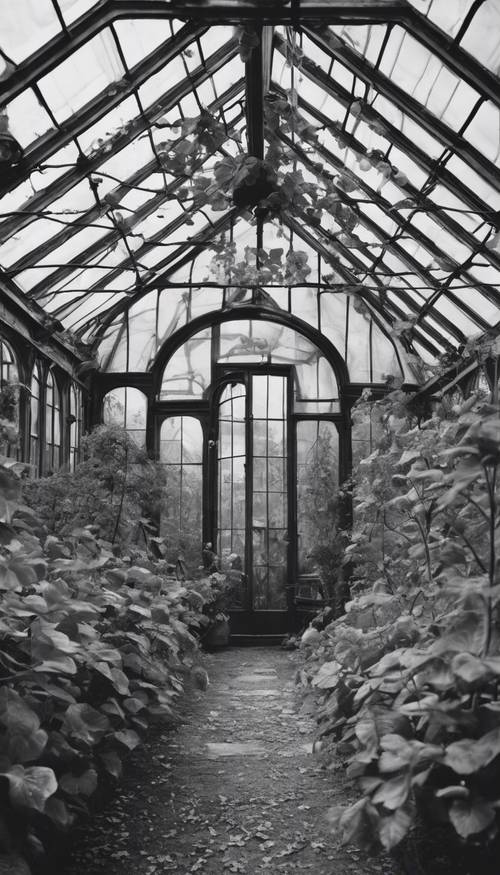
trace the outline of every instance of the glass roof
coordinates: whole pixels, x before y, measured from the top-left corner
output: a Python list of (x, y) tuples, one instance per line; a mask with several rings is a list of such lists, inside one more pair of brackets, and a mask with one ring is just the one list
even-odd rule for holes
[[(113, 0), (0, 0), (0, 135), (7, 130), (23, 150), (20, 158), (0, 168), (0, 270), (7, 287), (38, 303), (67, 329), (97, 347), (103, 369), (147, 369), (174, 326), (240, 301), (283, 310), (321, 331), (352, 363), (352, 376), (383, 373), (392, 359), (406, 379), (416, 380), (415, 354), (428, 364), (500, 323), (500, 0), (410, 0), (365, 0), (268, 4), (262, 0), (185, 2)], [(273, 166), (282, 207), (265, 221), (235, 202), (213, 168), (232, 159), (237, 164), (247, 153)], [(345, 316), (352, 298), (382, 351), (378, 360), (356, 365)], [(199, 118), (206, 119), (202, 137), (197, 138)]]

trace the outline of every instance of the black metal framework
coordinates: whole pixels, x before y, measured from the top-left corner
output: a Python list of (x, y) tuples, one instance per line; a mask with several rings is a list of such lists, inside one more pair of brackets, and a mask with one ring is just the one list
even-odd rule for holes
[(60, 466), (61, 454), (61, 435), (62, 431), (61, 424), (61, 402), (59, 389), (53, 373), (50, 369), (46, 374), (45, 385), (44, 414), (45, 422), (45, 443), (44, 452), (45, 456), (44, 469), (46, 473), (51, 473), (58, 470)]
[(40, 469), (41, 410), (42, 382), (40, 367), (39, 363), (35, 362), (32, 373), (30, 387), (30, 426), (29, 430), (30, 440), (30, 446), (29, 459), (33, 476), (38, 476)]
[[(0, 390), (4, 390), (8, 386), (15, 387), (15, 400), (13, 406), (14, 409), (9, 410), (15, 423), (18, 424), (19, 420), (19, 405), (18, 400), (19, 388), (18, 384), (19, 380), (17, 364), (13, 350), (8, 343), (0, 338)], [(0, 454), (10, 457), (18, 454), (18, 450), (15, 440), (6, 439), (0, 441)], [(5, 404), (4, 418), (7, 418), (5, 414), (11, 405)]]
[[(487, 28), (487, 4), (473, 3), (465, 15), (457, 11), (456, 28), (448, 33), (437, 24), (432, 8), (422, 15), (409, 2), (347, 2), (271, 4), (256, 0), (235, 4), (208, 0), (202, 4), (101, 0), (75, 21), (69, 12), (54, 10), (54, 37), (28, 57), (10, 57), (7, 44), (0, 47), (11, 62), (0, 84), (0, 102), (16, 119), (16, 102), (33, 94), (45, 122), (45, 133), (25, 145), (24, 159), (5, 176), (2, 191), (7, 197), (0, 224), (0, 240), (13, 250), (3, 263), (5, 279), (97, 347), (101, 325), (143, 298), (150, 290), (168, 282), (183, 257), (191, 260), (216, 233), (239, 217), (232, 209), (214, 221), (194, 206), (184, 206), (182, 194), (186, 176), (167, 173), (162, 148), (163, 127), (206, 105), (226, 127), (228, 138), (216, 151), (219, 156), (235, 145), (230, 139), (235, 130), (242, 136), (240, 149), (261, 158), (273, 137), (265, 121), (265, 95), (282, 95), (280, 57), (297, 67), (291, 100), (303, 115), (299, 133), (283, 140), (297, 166), (310, 170), (322, 160), (343, 204), (356, 212), (363, 233), (356, 247), (344, 244), (344, 228), (326, 220), (318, 229), (306, 214), (283, 218), (318, 252), (324, 243), (337, 260), (340, 280), (356, 288), (368, 307), (388, 324), (412, 319), (407, 340), (410, 349), (434, 357), (459, 348), (469, 334), (495, 327), (500, 306), (500, 251), (495, 242), (499, 207), (493, 196), (500, 183), (498, 163), (477, 138), (486, 112), (494, 113), (500, 102), (499, 78), (472, 38)], [(437, 75), (456, 77), (470, 95), (470, 110), (459, 126), (412, 94), (390, 73), (390, 45), (398, 32), (437, 66)], [(44, 86), (79, 52), (90, 48), (101, 35), (116, 55), (116, 72), (99, 92), (62, 118)], [(366, 163), (371, 160), (365, 128), (377, 130), (380, 157), (391, 166), (403, 159), (410, 172), (390, 177), (406, 206), (387, 196), (345, 159), (347, 153)], [(131, 55), (122, 28), (135, 22), (144, 29), (151, 21), (164, 28), (165, 38)], [(253, 27), (260, 44), (238, 68), (238, 40), (227, 26), (235, 24)], [(158, 229), (151, 224), (156, 210), (175, 202), (177, 215)], [(363, 48), (363, 38), (380, 28), (379, 48), (371, 57)], [(175, 61), (184, 72), (173, 88), (166, 70)], [(122, 216), (117, 208), (133, 194), (141, 201)], [(322, 98), (334, 100), (335, 113), (321, 114)], [(210, 51), (211, 36), (228, 29), (215, 51)], [(147, 158), (133, 159), (143, 140), (149, 144)], [(305, 123), (325, 132), (321, 142), (311, 137)], [(36, 177), (35, 192), (26, 196), (22, 185)], [(86, 203), (75, 218), (70, 208), (73, 201)], [(265, 242), (265, 230), (259, 222), (255, 239)], [(448, 251), (450, 240), (461, 242), (455, 256)], [(353, 195), (341, 180), (348, 179), (358, 188)], [(144, 96), (153, 83), (154, 102)], [(124, 257), (110, 257), (118, 245)], [(305, 46), (300, 62), (293, 53)], [(307, 98), (314, 86), (318, 100)], [(220, 87), (226, 73), (231, 85)], [(418, 137), (406, 131), (410, 123)]]
[(69, 470), (73, 472), (80, 459), (80, 448), (82, 432), (82, 404), (81, 389), (72, 383), (69, 390), (70, 395), (69, 416)]
[[(295, 364), (278, 365), (270, 361), (239, 361), (237, 350), (228, 361), (221, 359), (221, 336), (216, 324), (210, 343), (210, 364), (205, 389), (190, 398), (175, 396), (175, 385), (165, 397), (160, 394), (164, 376), (176, 354), (206, 323), (214, 323), (215, 314), (196, 320), (174, 335), (157, 358), (149, 390), (143, 380), (141, 391), (149, 396), (149, 442), (167, 470), (167, 511), (159, 529), (166, 536), (170, 559), (175, 562), (177, 545), (179, 554), (199, 564), (202, 543), (211, 543), (221, 559), (224, 569), (241, 573), (232, 614), (233, 634), (285, 634), (297, 625), (297, 594), (310, 584), (307, 569), (299, 568), (297, 494), (299, 479), (297, 456), (297, 431), (302, 425), (327, 424), (335, 430), (335, 467), (330, 483), (332, 495), (350, 470), (349, 401), (340, 388), (338, 413), (305, 412), (297, 392), (298, 376)], [(343, 361), (336, 352), (327, 358), (340, 386), (345, 387)], [(289, 323), (299, 333), (304, 330), (299, 320), (288, 320), (275, 312), (276, 324)], [(244, 325), (244, 316), (252, 317), (259, 325), (258, 310), (244, 307), (237, 320)], [(316, 339), (324, 351), (325, 339), (307, 326), (308, 337)], [(198, 524), (200, 504), (203, 508), (203, 532), (201, 538)], [(235, 313), (227, 313), (218, 326), (235, 319)], [(268, 311), (261, 311), (260, 319), (268, 319)], [(123, 376), (114, 375), (117, 386)], [(189, 422), (189, 439), (184, 433)]]

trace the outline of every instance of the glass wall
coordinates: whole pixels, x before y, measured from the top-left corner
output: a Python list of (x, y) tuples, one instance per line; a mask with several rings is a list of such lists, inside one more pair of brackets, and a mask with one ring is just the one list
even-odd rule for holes
[(136, 442), (139, 447), (145, 447), (146, 441), (147, 398), (140, 390), (130, 387), (120, 386), (107, 393), (103, 401), (103, 420), (105, 424), (121, 426), (126, 429), (132, 439)]
[(82, 423), (82, 411), (81, 390), (73, 384), (70, 387), (70, 429), (69, 452), (69, 465), (70, 471), (74, 471), (79, 460)]
[(166, 481), (160, 521), (160, 534), (166, 540), (168, 560), (174, 563), (181, 557), (190, 571), (199, 567), (201, 562), (202, 540), (203, 456), (203, 433), (201, 424), (196, 418), (188, 416), (173, 416), (164, 420), (161, 426), (160, 439), (160, 461), (164, 466)]
[[(0, 339), (0, 388), (2, 395), (0, 406), (0, 418), (18, 425), (18, 399), (17, 392), (18, 372), (14, 354), (9, 345), (4, 341)], [(0, 436), (0, 454), (10, 457), (16, 455), (17, 440), (14, 435), (15, 426), (11, 433), (6, 432), (4, 436)]]
[(338, 432), (334, 423), (327, 421), (302, 420), (296, 423), (297, 469), (297, 554), (299, 575), (318, 573), (318, 569), (325, 570), (331, 565), (330, 572), (335, 575), (335, 529), (337, 522), (337, 499), (339, 479), (339, 461)]
[[(246, 573), (246, 552), (247, 548), (246, 535), (246, 455), (247, 451), (246, 416), (247, 392), (243, 382), (230, 382), (224, 389), (220, 398), (218, 412), (218, 461), (217, 480), (218, 484), (217, 505), (217, 551), (220, 557), (222, 570), (233, 568), (240, 573), (239, 584), (243, 581), (242, 575)], [(246, 594), (240, 584), (233, 596), (233, 606), (240, 608), (246, 606)], [(237, 581), (237, 575), (232, 576)]]
[(35, 363), (32, 374), (30, 386), (30, 454), (29, 459), (33, 476), (37, 477), (40, 472), (40, 420), (41, 382), (40, 369), (38, 363)]
[(283, 376), (253, 374), (252, 379), (252, 418), (253, 516), (252, 520), (253, 584), (252, 605), (255, 610), (285, 610), (287, 606), (286, 596), (288, 532), (287, 463), (287, 378)]
[(45, 389), (45, 454), (44, 473), (52, 472), (58, 469), (60, 465), (61, 451), (61, 407), (59, 390), (53, 374), (50, 370), (47, 374)]

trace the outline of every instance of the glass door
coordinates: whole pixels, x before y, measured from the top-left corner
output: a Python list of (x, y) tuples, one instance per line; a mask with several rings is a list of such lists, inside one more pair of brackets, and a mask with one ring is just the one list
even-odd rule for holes
[(218, 409), (217, 498), (217, 549), (224, 570), (229, 573), (234, 584), (232, 627), (236, 634), (284, 634), (287, 630), (288, 604), (287, 600), (289, 539), (288, 534), (288, 405), (289, 379), (287, 373), (271, 373), (249, 367), (238, 381), (226, 381), (220, 397)]
[(253, 481), (252, 536), (252, 607), (254, 611), (269, 610), (286, 610), (288, 528), (287, 513), (287, 378), (283, 376), (253, 374), (252, 379), (251, 438)]

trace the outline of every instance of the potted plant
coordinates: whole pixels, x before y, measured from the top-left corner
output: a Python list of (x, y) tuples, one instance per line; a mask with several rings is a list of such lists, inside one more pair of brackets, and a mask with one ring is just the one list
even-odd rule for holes
[(203, 645), (210, 649), (223, 647), (228, 645), (230, 636), (229, 609), (232, 602), (233, 582), (230, 575), (214, 570), (210, 576), (210, 585), (213, 598), (204, 608), (204, 614), (209, 618), (209, 624), (205, 633), (202, 638)]

